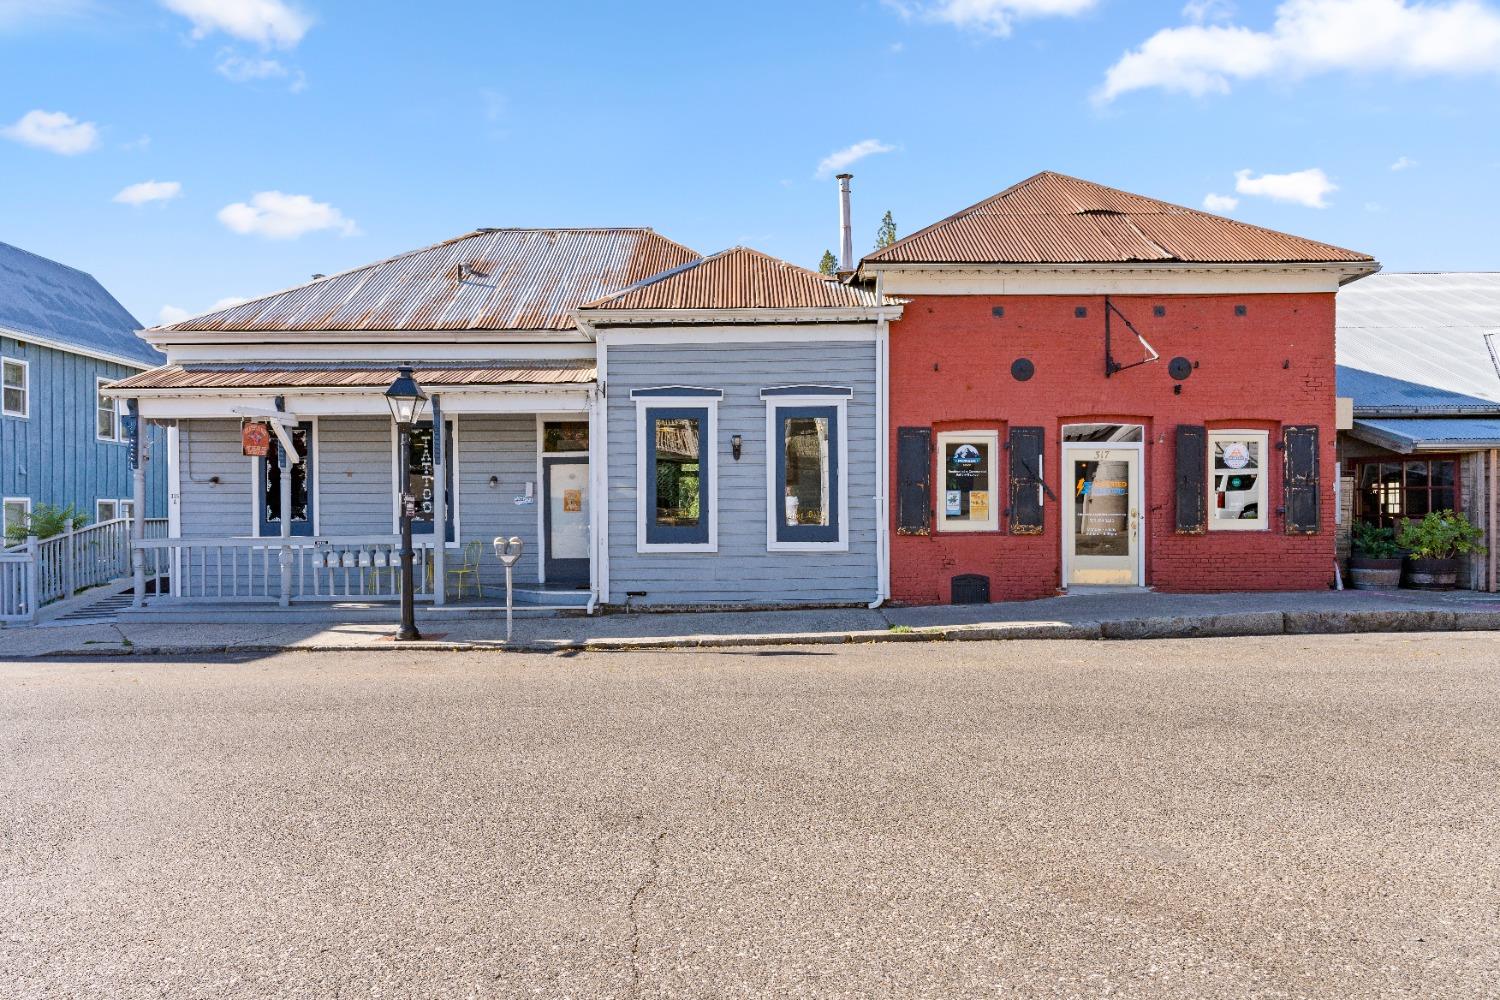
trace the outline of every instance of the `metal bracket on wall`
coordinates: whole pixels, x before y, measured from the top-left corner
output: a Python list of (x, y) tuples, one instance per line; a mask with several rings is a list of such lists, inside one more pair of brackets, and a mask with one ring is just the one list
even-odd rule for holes
[[(1105, 306), (1105, 374), (1107, 378), (1118, 372), (1159, 360), (1159, 354), (1130, 321), (1112, 302), (1107, 295), (1104, 300)], [(1118, 316), (1145, 349), (1149, 356), (1137, 361), (1123, 365), (1115, 360), (1112, 351), (1112, 339), (1111, 314)]]

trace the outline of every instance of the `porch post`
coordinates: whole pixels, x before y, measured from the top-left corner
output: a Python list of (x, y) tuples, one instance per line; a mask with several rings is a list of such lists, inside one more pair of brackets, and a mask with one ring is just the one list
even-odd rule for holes
[[(292, 582), (292, 560), (289, 542), (292, 531), (292, 456), (279, 437), (277, 443), (279, 466), (280, 529), (281, 545), (278, 554), (279, 578), (279, 603), (281, 607), (289, 607)], [(282, 400), (277, 398), (277, 410), (285, 409)]]
[(134, 591), (132, 605), (136, 608), (143, 607), (145, 602), (145, 552), (139, 546), (145, 535), (146, 493), (146, 480), (144, 462), (144, 430), (139, 412), (139, 399), (127, 399), (127, 428), (129, 440), (129, 465), (132, 471), (132, 485), (133, 511), (130, 528), (130, 544)]
[(435, 547), (432, 554), (434, 579), (433, 584), (434, 605), (441, 606), (446, 603), (446, 533), (448, 498), (446, 492), (446, 467), (449, 460), (448, 451), (452, 443), (446, 439), (440, 397), (434, 393), (430, 398), (433, 426), (433, 518), (433, 538)]

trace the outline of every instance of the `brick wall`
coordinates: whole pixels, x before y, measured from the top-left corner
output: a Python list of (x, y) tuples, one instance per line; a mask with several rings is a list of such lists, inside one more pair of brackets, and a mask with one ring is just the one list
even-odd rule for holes
[[(1241, 296), (1118, 296), (1111, 299), (1161, 355), (1161, 360), (1104, 378), (1104, 300), (1102, 296), (916, 296), (891, 330), (891, 447), (898, 427), (921, 426), (944, 430), (999, 429), (1022, 424), (1046, 428), (1044, 480), (1059, 497), (1061, 427), (1071, 423), (1140, 423), (1145, 429), (1143, 520), (1146, 584), (1168, 591), (1321, 589), (1331, 582), (1334, 556), (1334, 298), (1333, 294), (1249, 294)], [(1054, 594), (1062, 584), (1060, 501), (1047, 498), (1041, 536), (1013, 536), (1000, 532), (892, 537), (892, 599), (923, 604), (948, 600), (950, 577), (965, 572), (990, 576), (992, 600), (1021, 599)], [(1268, 531), (1175, 534), (1174, 437), (1178, 423), (1268, 431)], [(1321, 532), (1310, 536), (1287, 536), (1282, 516), (1281, 429), (1291, 423), (1320, 427)], [(1125, 364), (1144, 355), (1137, 340), (1117, 317), (1112, 323), (1115, 359)], [(1180, 354), (1198, 365), (1176, 394), (1167, 361)], [(1011, 378), (1011, 363), (1022, 356), (1035, 363), (1035, 376), (1024, 383)], [(1007, 496), (1003, 455), (999, 497)]]

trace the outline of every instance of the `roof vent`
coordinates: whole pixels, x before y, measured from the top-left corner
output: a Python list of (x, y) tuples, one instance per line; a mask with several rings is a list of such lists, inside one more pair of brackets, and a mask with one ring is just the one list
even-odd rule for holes
[(320, 280), (326, 277), (326, 275), (322, 273), (313, 273), (312, 276), (312, 280)]
[(1081, 208), (1074, 214), (1081, 215), (1120, 216), (1126, 214), (1117, 210), (1104, 207), (1092, 207), (1088, 208)]

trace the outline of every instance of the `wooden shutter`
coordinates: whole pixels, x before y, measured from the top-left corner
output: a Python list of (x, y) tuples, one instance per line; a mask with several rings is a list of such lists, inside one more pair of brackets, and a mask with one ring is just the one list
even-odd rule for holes
[(1176, 431), (1175, 501), (1176, 509), (1176, 532), (1186, 534), (1203, 534), (1206, 530), (1206, 506), (1207, 486), (1206, 477), (1207, 443), (1205, 426), (1178, 425)]
[(1043, 532), (1043, 462), (1044, 429), (1040, 427), (1011, 427), (1007, 446), (1010, 454), (1009, 475), (1009, 533), (1016, 535), (1035, 535)]
[(1319, 428), (1314, 425), (1288, 426), (1284, 429), (1284, 496), (1286, 532), (1290, 534), (1316, 534), (1320, 527), (1320, 495)]
[(897, 533), (905, 535), (930, 535), (931, 502), (932, 430), (925, 427), (900, 427), (898, 431), (897, 464)]

